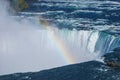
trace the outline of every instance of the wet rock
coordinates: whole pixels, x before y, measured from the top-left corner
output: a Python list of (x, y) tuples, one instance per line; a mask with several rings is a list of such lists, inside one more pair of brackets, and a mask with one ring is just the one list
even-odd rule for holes
[(27, 0), (11, 0), (11, 4), (13, 7), (17, 12), (25, 9), (29, 8), (29, 6), (27, 2), (25, 1)]
[(108, 66), (115, 67), (119, 67), (120, 69), (120, 47), (116, 48), (112, 51), (113, 52), (108, 53), (103, 56), (104, 57), (104, 61)]
[(112, 51), (116, 51), (120, 52), (120, 47), (116, 48)]

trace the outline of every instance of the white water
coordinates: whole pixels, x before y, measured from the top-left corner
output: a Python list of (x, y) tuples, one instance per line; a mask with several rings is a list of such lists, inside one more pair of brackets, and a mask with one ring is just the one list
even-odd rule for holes
[[(55, 43), (52, 42), (50, 38), (50, 36), (47, 30), (44, 30), (40, 28), (42, 26), (39, 26), (30, 22), (29, 20), (23, 19), (19, 21), (19, 20), (14, 18), (14, 17), (9, 16), (8, 12), (7, 14), (7, 9), (8, 7), (6, 2), (2, 2), (1, 0), (0, 5), (0, 28), (0, 74), (6, 74), (18, 72), (38, 71), (40, 70), (47, 69), (60, 66), (67, 65), (70, 63), (66, 63), (64, 58), (61, 55), (61, 54), (55, 46)], [(67, 49), (71, 52), (70, 55), (72, 55), (74, 60), (75, 60), (75, 63), (83, 62), (95, 59), (96, 57), (96, 55), (88, 52), (86, 47), (89, 36), (91, 32), (87, 31), (80, 31), (72, 30), (74, 31), (66, 30), (62, 30), (54, 29), (54, 31), (57, 35), (58, 33), (58, 37), (63, 40), (65, 45), (67, 45), (66, 48)], [(91, 45), (92, 47), (92, 44)]]

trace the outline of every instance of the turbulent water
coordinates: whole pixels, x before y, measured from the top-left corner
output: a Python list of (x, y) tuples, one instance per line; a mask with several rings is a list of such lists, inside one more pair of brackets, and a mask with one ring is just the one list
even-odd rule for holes
[(101, 0), (95, 0), (89, 1), (91, 0), (82, 1), (84, 0), (80, 0), (77, 2), (74, 1), (70, 2), (42, 2), (40, 1), (32, 3), (34, 2), (29, 2), (30, 6), (30, 8), (22, 12), (19, 13), (22, 14), (29, 16), (32, 16), (37, 15), (43, 17), (49, 21), (53, 22), (54, 23), (60, 28), (65, 28), (81, 30), (81, 29), (88, 30), (92, 29), (99, 30), (108, 30), (112, 28), (114, 31), (119, 30), (120, 15), (119, 10), (120, 12), (120, 2), (112, 0), (111, 1), (107, 0), (99, 1)]
[[(91, 1), (87, 0), (85, 1), (79, 0), (72, 2), (71, 1), (67, 2), (60, 1), (60, 2), (56, 1), (52, 2), (45, 1), (41, 2), (42, 1), (31, 2), (28, 0), (27, 1), (30, 6), (29, 8), (17, 13), (16, 15), (12, 16), (9, 15), (6, 10), (7, 8), (5, 5), (4, 10), (0, 5), (0, 10), (4, 13), (0, 13), (0, 22), (0, 64), (0, 74), (5, 74), (17, 72), (35, 71), (66, 65), (70, 63), (66, 63), (59, 50), (59, 47), (54, 46), (60, 42), (58, 42), (53, 40), (53, 36), (52, 38), (50, 34), (52, 32), (64, 43), (62, 43), (72, 56), (75, 62), (74, 63), (84, 62), (87, 61), (95, 59), (99, 56), (111, 51), (112, 50), (117, 47), (120, 47), (120, 39), (119, 35), (120, 31), (120, 2), (118, 1), (114, 1), (102, 0), (104, 1), (96, 0)], [(53, 25), (50, 31), (44, 29), (43, 25), (39, 23), (39, 19), (43, 19)], [(6, 6), (7, 4), (3, 2)]]
[[(28, 2), (30, 6), (30, 8), (18, 13), (18, 15), (33, 16), (39, 16), (40, 18), (44, 18), (46, 21), (51, 22), (57, 27), (60, 29), (69, 29), (67, 30), (62, 30), (63, 34), (71, 35), (75, 35), (72, 39), (68, 39), (66, 40), (70, 40), (74, 39), (75, 41), (71, 43), (76, 43), (78, 39), (79, 43), (80, 41), (79, 45), (84, 45), (85, 50), (87, 48), (90, 52), (95, 53), (93, 52), (98, 52), (101, 54), (107, 53), (108, 52), (115, 48), (120, 46), (120, 42), (119, 38), (120, 28), (119, 24), (120, 22), (120, 2), (117, 0), (101, 0), (103, 1), (98, 0), (94, 0), (92, 1), (88, 0), (84, 1), (80, 0), (72, 0), (74, 1), (68, 0), (60, 1), (58, 0), (56, 1), (52, 0), (48, 1), (50, 0), (39, 1), (39, 0), (35, 2)], [(65, 35), (66, 39), (68, 37)], [(79, 38), (80, 37), (82, 38)]]

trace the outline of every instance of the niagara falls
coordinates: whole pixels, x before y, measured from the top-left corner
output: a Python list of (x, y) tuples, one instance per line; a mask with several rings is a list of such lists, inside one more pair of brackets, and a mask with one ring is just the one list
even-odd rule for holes
[(0, 3), (0, 61), (0, 80), (120, 80), (120, 1), (118, 0), (60, 0), (1, 0)]

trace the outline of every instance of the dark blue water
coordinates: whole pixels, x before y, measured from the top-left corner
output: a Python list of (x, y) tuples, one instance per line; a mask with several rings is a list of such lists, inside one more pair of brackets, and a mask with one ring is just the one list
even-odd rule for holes
[[(117, 1), (107, 0), (95, 0), (91, 1), (87, 0), (78, 0), (77, 2), (73, 1), (72, 2), (64, 1), (63, 2), (58, 0), (59, 1), (46, 1), (48, 0), (42, 1), (34, 1), (32, 2), (28, 0), (27, 1), (29, 5), (29, 8), (19, 13), (19, 14), (23, 14), (27, 16), (39, 16), (49, 21), (50, 22), (54, 23), (57, 27), (61, 29), (62, 28), (67, 28), (71, 30), (73, 29), (82, 30), (103, 30), (112, 34), (119, 34), (120, 32), (120, 27), (119, 29), (120, 21), (120, 2), (116, 0)], [(26, 12), (28, 13), (23, 13)]]
[(97, 40), (95, 39), (91, 39), (95, 37), (90, 37), (93, 36), (95, 34), (97, 35), (96, 33), (93, 32), (89, 38), (94, 42), (94, 40), (96, 41), (95, 45), (94, 50), (90, 50), (91, 48), (89, 47), (90, 45), (93, 46), (91, 42), (87, 41), (89, 50), (93, 52), (98, 52), (105, 53), (110, 51), (114, 49), (115, 48), (120, 46), (120, 41), (119, 37), (120, 33), (120, 1), (116, 0), (92, 0), (94, 1), (85, 0), (71, 1), (51, 1), (47, 0), (41, 1), (31, 1), (27, 0), (28, 5), (29, 3), (29, 8), (24, 10), (20, 12), (18, 12), (18, 15), (31, 16), (36, 16), (42, 18), (43, 18), (47, 21), (55, 25), (56, 25), (57, 28), (62, 29), (77, 30), (94, 31), (98, 31), (98, 38)]
[[(31, 20), (31, 24), (37, 21), (33, 21), (37, 18), (39, 20), (44, 19), (42, 20), (46, 21), (51, 24), (59, 30), (57, 30), (53, 31), (58, 34), (59, 34), (59, 36), (67, 45), (70, 49), (71, 53), (73, 51), (75, 56), (77, 54), (78, 61), (80, 61), (79, 59), (81, 56), (80, 52), (82, 47), (85, 51), (88, 51), (88, 53), (82, 53), (90, 56), (86, 58), (88, 58), (92, 57), (87, 54), (100, 54), (100, 56), (112, 51), (115, 48), (120, 47), (120, 1), (118, 0), (91, 0), (93, 1), (87, 0), (67, 1), (61, 0), (60, 2), (59, 0), (55, 1), (50, 1), (46, 0), (42, 1), (34, 0), (35, 1), (26, 0), (29, 6), (30, 7), (21, 11), (16, 14), (19, 17), (17, 19), (22, 21), (23, 19), (30, 19), (30, 22)], [(92, 62), (94, 61), (77, 65), (75, 65), (65, 68), (68, 70), (72, 70), (70, 73), (63, 68), (59, 70), (58, 75), (57, 74), (56, 69), (50, 70), (51, 72), (48, 71), (44, 73), (40, 72), (40, 75), (45, 75), (45, 77), (41, 76), (42, 79), (46, 78), (46, 75), (51, 75), (50, 78), (48, 79), (53, 80), (66, 80), (68, 79), (75, 80), (75, 76), (78, 74), (85, 74), (88, 72), (87, 77), (82, 78), (82, 80), (89, 80), (89, 76), (90, 80), (100, 80), (100, 79), (104, 80), (119, 80), (119, 72), (117, 75), (117, 70), (110, 68), (104, 64), (100, 62)], [(40, 33), (33, 34), (33, 32), (27, 34), (27, 32), (16, 34), (17, 31), (10, 34), (12, 31), (7, 33), (5, 37), (1, 35), (1, 42), (4, 42), (1, 47), (4, 47), (0, 50), (4, 52), (5, 53), (10, 53), (10, 51), (13, 51), (13, 53), (18, 53), (29, 54), (28, 52), (34, 53), (38, 50), (37, 54), (42, 52), (38, 49), (40, 48), (44, 50), (44, 48), (47, 53), (50, 53), (42, 46), (48, 46), (50, 45), (45, 45), (47, 41), (49, 43), (49, 39), (43, 31), (39, 28), (36, 29), (42, 32)], [(29, 74), (31, 76), (32, 73), (28, 73), (23, 76), (15, 74), (15, 76), (13, 73), (12, 78), (8, 78), (5, 75), (5, 79), (1, 77), (0, 79), (7, 80), (15, 78), (21, 80), (28, 80), (32, 77), (29, 78)], [(53, 75), (55, 75), (59, 76), (61, 72), (62, 74), (65, 70), (66, 73), (64, 74), (68, 77), (66, 78), (60, 78), (64, 76), (64, 75), (57, 79)], [(37, 76), (39, 80), (40, 77), (38, 77), (39, 73), (35, 73), (35, 75), (33, 75), (32, 74), (34, 80)], [(112, 76), (111, 79), (109, 79), (109, 75), (110, 76), (114, 74), (116, 77)], [(11, 42), (15, 44), (11, 49)], [(76, 77), (76, 80), (80, 80), (80, 77)], [(19, 43), (19, 40), (23, 40), (22, 41), (21, 43)], [(24, 53), (23, 49), (25, 49), (26, 53)], [(78, 70), (75, 66), (79, 66)], [(84, 70), (86, 73), (82, 72), (80, 71)], [(76, 73), (76, 75), (70, 74), (72, 73)], [(104, 73), (107, 76), (107, 77), (104, 77)], [(21, 45), (24, 44), (25, 48)], [(51, 73), (53, 70), (53, 74), (52, 76)], [(33, 46), (31, 46), (31, 43), (33, 43)], [(86, 66), (90, 66), (87, 69)], [(93, 76), (90, 72), (93, 72)], [(39, 22), (38, 24), (40, 28), (40, 26)], [(21, 57), (20, 59), (19, 57), (20, 61), (21, 63)], [(111, 73), (110, 75), (106, 73)], [(35, 19), (31, 19), (29, 18), (32, 18), (31, 17)], [(15, 35), (17, 36), (13, 36), (13, 34)], [(36, 47), (34, 47), (34, 43)], [(6, 61), (8, 60), (3, 59)], [(72, 77), (73, 79), (69, 78)], [(35, 38), (35, 40), (32, 39)], [(18, 68), (17, 71), (19, 71)], [(20, 26), (18, 29), (19, 30)], [(26, 60), (27, 56), (25, 59)], [(38, 62), (40, 61), (35, 61)], [(92, 71), (91, 69), (92, 66)], [(95, 69), (98, 68), (97, 70)], [(91, 77), (89, 74), (90, 73)], [(100, 72), (100, 77), (99, 75)]]

